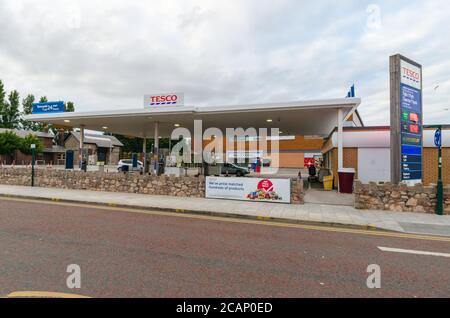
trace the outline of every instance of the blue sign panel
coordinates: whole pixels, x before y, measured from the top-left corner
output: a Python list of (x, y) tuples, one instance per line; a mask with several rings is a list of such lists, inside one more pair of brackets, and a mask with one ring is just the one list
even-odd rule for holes
[(55, 102), (34, 103), (33, 104), (33, 109), (32, 113), (34, 114), (53, 113), (58, 113), (65, 112), (65, 103), (62, 101), (59, 101)]
[(400, 97), (401, 115), (400, 119), (401, 135), (401, 177), (402, 181), (418, 180), (422, 180), (422, 140), (423, 136), (422, 117), (422, 101), (421, 90), (402, 83), (400, 85)]
[(437, 129), (435, 133), (434, 140), (434, 144), (435, 142), (436, 147), (441, 148), (442, 146), (442, 138), (441, 129)]

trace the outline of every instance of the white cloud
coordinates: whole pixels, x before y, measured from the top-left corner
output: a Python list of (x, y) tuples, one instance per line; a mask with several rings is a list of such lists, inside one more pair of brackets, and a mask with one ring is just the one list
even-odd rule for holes
[(444, 110), (450, 96), (449, 31), (450, 5), (449, 1), (379, 1), (379, 28), (370, 27), (368, 8), (370, 1), (263, 1), (251, 0), (189, 1), (183, 0), (153, 1), (121, 0), (99, 1), (3, 0), (0, 5), (0, 62), (2, 66), (0, 76), (8, 89), (17, 89), (23, 94), (47, 95), (51, 99), (74, 100), (78, 110), (142, 107), (142, 95), (149, 92), (185, 91), (187, 103), (199, 105), (226, 104), (322, 98), (343, 97), (351, 84), (356, 83), (358, 95), (364, 100), (360, 110), (366, 124), (389, 124), (389, 87), (388, 56), (399, 52), (424, 64), (424, 105), (426, 122), (450, 122), (450, 113)]

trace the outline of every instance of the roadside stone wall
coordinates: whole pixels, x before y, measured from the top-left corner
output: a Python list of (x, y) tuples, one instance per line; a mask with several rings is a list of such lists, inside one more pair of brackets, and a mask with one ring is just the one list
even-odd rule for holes
[(291, 204), (304, 204), (304, 189), (303, 180), (298, 178), (291, 178)]
[[(357, 209), (380, 210), (385, 210), (401, 212), (410, 212), (435, 213), (437, 200), (436, 197), (436, 185), (425, 186), (418, 184), (414, 186), (407, 186), (406, 184), (394, 185), (390, 183), (379, 184), (375, 183), (363, 184), (357, 180), (354, 184), (354, 207)], [(444, 214), (450, 215), (450, 185), (444, 186)]]
[[(183, 197), (196, 197), (200, 198), (205, 197), (205, 179), (203, 176), (197, 177), (190, 177), (156, 176), (135, 174), (89, 172), (40, 169), (36, 169), (35, 186), (43, 187), (69, 189), (117, 192), (137, 193), (141, 194), (164, 195)], [(31, 186), (31, 168), (0, 168), (0, 184), (12, 185)], [(303, 182), (295, 178), (291, 180), (291, 204), (304, 204)]]

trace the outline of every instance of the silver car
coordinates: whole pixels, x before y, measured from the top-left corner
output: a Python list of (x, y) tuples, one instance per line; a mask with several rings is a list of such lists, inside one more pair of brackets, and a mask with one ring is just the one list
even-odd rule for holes
[[(135, 168), (133, 168), (133, 160), (131, 159), (123, 159), (119, 161), (118, 164), (117, 170), (120, 172), (125, 171), (138, 171), (143, 172), (144, 167), (142, 162), (138, 160), (137, 163), (137, 167)], [(126, 166), (129, 168), (124, 168)]]

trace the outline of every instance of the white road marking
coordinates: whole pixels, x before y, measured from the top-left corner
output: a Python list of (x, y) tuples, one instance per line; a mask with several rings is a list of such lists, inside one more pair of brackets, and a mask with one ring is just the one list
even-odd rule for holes
[(450, 254), (448, 253), (429, 252), (427, 251), (410, 250), (394, 248), (384, 247), (378, 246), (378, 250), (379, 249), (382, 251), (388, 252), (403, 253), (420, 255), (435, 256), (442, 257), (446, 257), (450, 258)]

